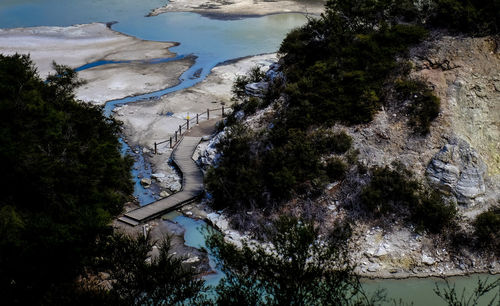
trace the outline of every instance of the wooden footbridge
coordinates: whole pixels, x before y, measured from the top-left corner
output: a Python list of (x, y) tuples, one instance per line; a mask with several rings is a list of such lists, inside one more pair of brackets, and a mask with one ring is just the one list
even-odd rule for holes
[[(196, 122), (191, 130), (189, 128), (189, 117), (185, 124), (179, 127), (179, 139), (176, 131), (175, 136), (175, 144), (172, 144), (172, 136), (170, 139), (170, 145), (173, 149), (171, 157), (172, 161), (176, 164), (182, 175), (182, 189), (178, 192), (160, 200), (128, 212), (117, 219), (129, 225), (134, 226), (149, 220), (193, 202), (200, 198), (204, 193), (203, 174), (201, 170), (192, 158), (193, 153), (204, 135), (212, 134), (217, 120), (208, 120), (198, 125), (200, 115), (196, 115)], [(182, 127), (186, 126), (183, 137)], [(222, 108), (222, 115), (224, 115), (224, 108)], [(157, 143), (155, 143), (155, 154), (156, 148)]]

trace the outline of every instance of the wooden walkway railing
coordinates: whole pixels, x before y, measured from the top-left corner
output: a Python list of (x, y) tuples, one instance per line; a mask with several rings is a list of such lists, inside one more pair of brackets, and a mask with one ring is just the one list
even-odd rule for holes
[(179, 130), (175, 132), (175, 144), (172, 137), (166, 141), (155, 143), (155, 154), (157, 154), (157, 145), (170, 141), (170, 147), (175, 149), (172, 152), (172, 161), (176, 164), (182, 175), (182, 190), (165, 198), (141, 207), (126, 213), (121, 217), (118, 220), (132, 226), (134, 226), (192, 202), (199, 198), (204, 193), (203, 174), (201, 170), (191, 157), (202, 138), (201, 136), (193, 137), (183, 136), (194, 124), (198, 124), (202, 116), (205, 114), (208, 121), (210, 118), (210, 112), (218, 111), (222, 111), (222, 118), (226, 114), (223, 112), (229, 108), (223, 108), (215, 109), (207, 109), (205, 113), (197, 114), (193, 119), (187, 118), (185, 123), (179, 126)]
[(172, 153), (172, 160), (177, 166), (182, 173), (182, 190), (162, 199), (128, 212), (118, 219), (120, 221), (132, 226), (135, 226), (141, 223), (161, 215), (167, 212), (178, 208), (194, 201), (202, 195), (204, 191), (203, 178), (203, 174), (201, 170), (192, 158), (194, 151), (201, 140), (201, 137), (192, 137), (184, 136)]
[(159, 144), (169, 143), (169, 148), (174, 148), (181, 138), (184, 133), (185, 133), (192, 127), (196, 124), (199, 124), (200, 120), (204, 117), (208, 120), (210, 120), (210, 113), (221, 111), (222, 118), (226, 113), (226, 111), (231, 109), (231, 107), (226, 107), (222, 106), (221, 108), (209, 109), (202, 113), (194, 115), (192, 119), (191, 117), (186, 118), (186, 122), (178, 127), (178, 128), (170, 138), (166, 140), (158, 142), (154, 142), (154, 154), (157, 154)]

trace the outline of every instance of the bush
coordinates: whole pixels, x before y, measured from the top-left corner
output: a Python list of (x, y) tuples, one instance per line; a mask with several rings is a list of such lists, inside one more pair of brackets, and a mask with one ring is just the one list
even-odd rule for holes
[(412, 178), (412, 173), (399, 164), (395, 164), (395, 170), (388, 167), (372, 169), (373, 174), (371, 182), (362, 191), (361, 196), (361, 200), (369, 211), (380, 217), (388, 213), (399, 211), (403, 217), (405, 214), (411, 222), (417, 226), (417, 231), (426, 230), (435, 233), (439, 233), (445, 228), (452, 227), (455, 223), (457, 215), (457, 210), (455, 206), (444, 202), (440, 193), (434, 190), (429, 190), (423, 185)]
[(247, 116), (250, 115), (254, 114), (259, 107), (261, 103), (259, 99), (255, 97), (250, 97), (248, 100), (248, 101), (243, 102), (242, 107), (242, 109)]
[(347, 164), (340, 159), (340, 158), (335, 157), (328, 160), (325, 169), (327, 175), (330, 179), (332, 181), (336, 181), (342, 179), (345, 175), (345, 173), (347, 169)]
[(368, 186), (363, 189), (361, 195), (361, 201), (371, 212), (378, 216), (393, 212), (399, 208), (405, 208), (417, 206), (417, 195), (419, 186), (418, 182), (411, 178), (411, 173), (399, 165), (393, 170), (388, 167), (380, 168), (376, 168), (372, 170), (372, 179)]
[(235, 82), (233, 83), (232, 90), (233, 95), (238, 99), (242, 99), (248, 95), (246, 95), (245, 86), (251, 83), (260, 82), (265, 79), (266, 76), (259, 66), (253, 66), (250, 70), (246, 75), (241, 75), (237, 76)]
[(401, 79), (395, 82), (395, 88), (397, 92), (397, 97), (402, 100), (408, 101), (409, 103), (407, 110), (409, 117), (408, 123), (412, 128), (414, 132), (424, 135), (429, 132), (431, 122), (438, 116), (440, 109), (440, 99), (433, 94), (431, 90), (423, 81), (408, 79)]
[(433, 0), (434, 4), (433, 13), (430, 19), (430, 23), (434, 26), (445, 28), (455, 32), (460, 32), (475, 35), (485, 35), (498, 34), (500, 29), (500, 2), (497, 0), (481, 0), (477, 1), (467, 0)]
[(478, 239), (479, 244), (483, 247), (495, 250), (497, 254), (500, 254), (500, 208), (497, 207), (489, 210), (478, 215), (475, 220), (473, 224), (475, 229), (475, 235)]
[(342, 154), (346, 152), (351, 148), (352, 142), (352, 138), (347, 134), (343, 131), (338, 133), (333, 133), (320, 129), (313, 134), (313, 141), (317, 151), (321, 154), (328, 154), (333, 153), (338, 154)]
[(234, 207), (242, 206), (247, 207), (252, 207), (260, 204), (263, 189), (259, 161), (252, 152), (251, 148), (253, 137), (249, 130), (239, 124), (235, 124), (229, 128), (227, 136), (216, 146), (222, 155), (217, 166), (209, 169), (206, 176), (205, 181), (208, 190), (212, 195), (214, 199), (213, 205), (217, 209), (221, 209), (229, 206)]
[(457, 209), (454, 204), (444, 202), (441, 194), (436, 191), (432, 191), (427, 194), (420, 194), (418, 203), (412, 210), (411, 221), (417, 225), (417, 230), (421, 230), (426, 229), (433, 233), (440, 233), (444, 228), (451, 227), (455, 224), (457, 213)]

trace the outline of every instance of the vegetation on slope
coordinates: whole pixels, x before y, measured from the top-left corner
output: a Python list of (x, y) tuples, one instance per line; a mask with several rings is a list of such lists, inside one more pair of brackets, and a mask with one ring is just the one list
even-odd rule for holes
[(223, 235), (216, 233), (212, 234), (208, 241), (208, 246), (216, 256), (226, 276), (216, 289), (218, 305), (371, 305), (370, 300), (362, 298), (359, 277), (355, 275), (347, 253), (346, 243), (350, 232), (348, 227), (342, 226), (337, 227), (333, 234), (324, 241), (320, 240), (318, 236), (318, 229), (310, 222), (289, 217), (282, 217), (273, 223), (272, 227), (268, 228), (268, 232), (272, 246), (266, 247), (262, 245), (245, 242), (241, 248), (225, 241)]
[(407, 220), (416, 226), (417, 230), (427, 230), (434, 233), (438, 233), (445, 228), (451, 228), (455, 225), (457, 214), (457, 208), (451, 203), (446, 203), (438, 192), (427, 188), (418, 181), (412, 178), (412, 173), (404, 168), (402, 165), (395, 165), (394, 170), (387, 167), (374, 169), (372, 178), (369, 184), (363, 188), (361, 195), (361, 201), (366, 206), (368, 211), (372, 212), (375, 216), (379, 217), (393, 213), (403, 218), (405, 215)]
[[(239, 210), (250, 208), (275, 206), (294, 197), (315, 197), (321, 193), (327, 182), (342, 179), (352, 164), (346, 164), (344, 153), (349, 151), (350, 141), (325, 135), (337, 123), (352, 125), (370, 122), (377, 111), (391, 99), (398, 99), (398, 111), (406, 115), (408, 124), (415, 134), (424, 137), (429, 133), (431, 123), (439, 114), (440, 102), (425, 82), (409, 76), (410, 68), (405, 60), (409, 48), (421, 42), (433, 29), (443, 29), (450, 32), (471, 35), (497, 34), (500, 10), (499, 1), (435, 0), (428, 1), (394, 0), (329, 0), (322, 18), (311, 18), (306, 25), (290, 32), (282, 43), (279, 51), (281, 55), (281, 75), (271, 81), (257, 68), (253, 69), (249, 75), (237, 79), (233, 88), (236, 99), (242, 102), (227, 120), (228, 132), (219, 147), (222, 154), (218, 164), (207, 174), (207, 186), (213, 197), (215, 207)], [(406, 205), (413, 223), (434, 232), (452, 224), (456, 213), (453, 207), (445, 204), (437, 193), (418, 183), (411, 197), (413, 202)], [(268, 127), (256, 133), (242, 126), (235, 117), (255, 113), (256, 109), (265, 107), (280, 96), (280, 101), (274, 104), (275, 115)], [(249, 97), (245, 91), (245, 84), (269, 80), (270, 88), (263, 98)], [(378, 175), (391, 170), (375, 169), (373, 186), (366, 188), (365, 196), (384, 193), (383, 189), (375, 190)], [(391, 207), (392, 200), (384, 198), (382, 207)], [(343, 149), (338, 151), (324, 142), (340, 145)]]
[(0, 281), (8, 300), (14, 301), (18, 298), (35, 300), (52, 286), (71, 280), (80, 273), (83, 265), (94, 252), (95, 237), (107, 231), (111, 218), (121, 212), (123, 204), (132, 190), (130, 172), (131, 160), (120, 155), (120, 145), (117, 138), (119, 126), (116, 121), (103, 117), (101, 108), (76, 102), (72, 90), (79, 84), (73, 71), (61, 66), (55, 66), (57, 72), (44, 81), (39, 78), (29, 57), (17, 55), (9, 57), (0, 55), (0, 160), (2, 172), (1, 184), (3, 188), (0, 197), (0, 227), (2, 238), (0, 244)]

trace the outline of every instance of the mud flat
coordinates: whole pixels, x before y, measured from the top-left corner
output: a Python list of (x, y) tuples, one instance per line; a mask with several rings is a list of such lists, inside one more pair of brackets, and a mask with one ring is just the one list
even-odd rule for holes
[(5, 29), (0, 29), (0, 53), (7, 55), (18, 53), (23, 54), (29, 54), (37, 67), (41, 77), (45, 77), (52, 72), (52, 61), (75, 68), (86, 64), (101, 61), (121, 62), (96, 67), (80, 72), (79, 76), (88, 83), (76, 91), (77, 99), (98, 104), (103, 104), (108, 100), (149, 92), (177, 84), (179, 76), (191, 66), (194, 60), (190, 58), (153, 64), (148, 61), (160, 58), (171, 58), (176, 55), (168, 50), (178, 44), (173, 42), (163, 42), (145, 41), (113, 31), (104, 23), (93, 23), (66, 27), (44, 27)]
[(235, 0), (231, 1), (221, 0), (177, 0), (170, 1), (165, 6), (152, 10), (148, 16), (154, 16), (168, 12), (195, 12), (209, 17), (221, 19), (228, 18), (228, 19), (242, 17), (255, 16), (259, 16), (282, 13), (304, 13), (314, 15), (318, 15), (322, 13), (324, 9), (324, 5), (325, 1), (320, 0), (314, 1), (296, 1), (280, 0), (276, 1), (246, 0)]
[[(161, 142), (169, 139), (181, 124), (185, 123), (187, 116), (194, 117), (198, 113), (202, 113), (209, 109), (219, 108), (223, 105), (231, 106), (231, 88), (237, 75), (245, 75), (251, 67), (258, 66), (265, 68), (277, 60), (276, 53), (251, 57), (220, 65), (212, 69), (211, 74), (203, 81), (192, 87), (166, 95), (157, 100), (144, 101), (122, 106), (115, 109), (115, 118), (123, 122), (124, 133), (130, 145), (138, 145), (152, 149), (155, 142)], [(220, 117), (221, 111), (210, 112), (210, 119)], [(205, 120), (206, 116), (199, 120)]]

